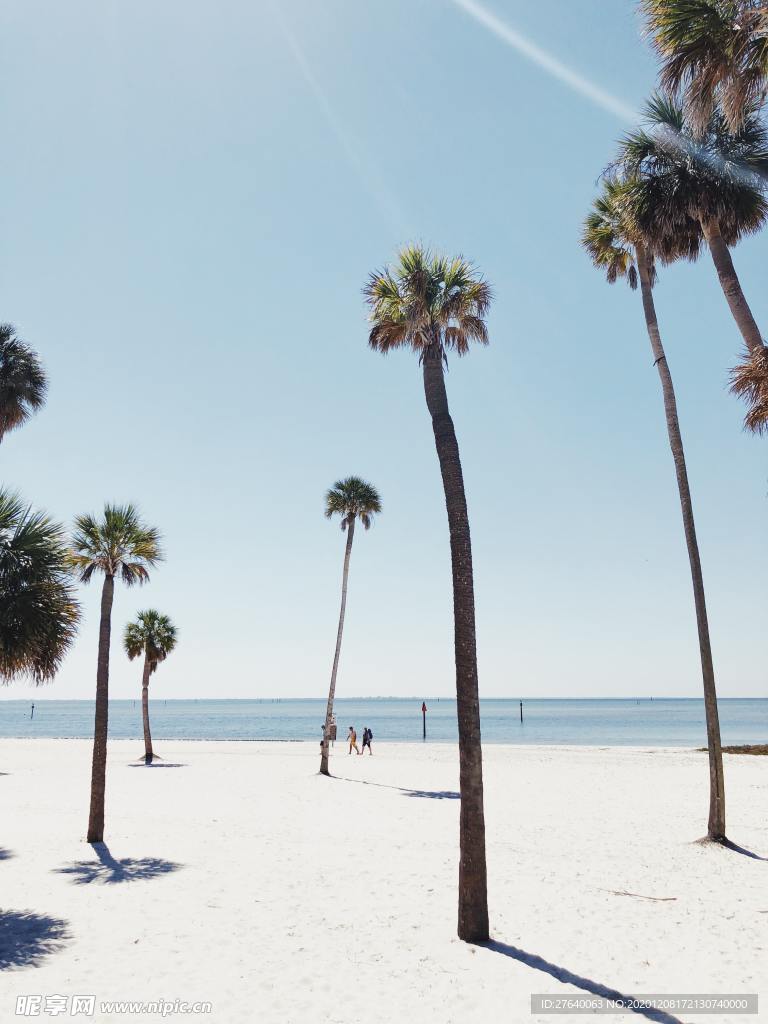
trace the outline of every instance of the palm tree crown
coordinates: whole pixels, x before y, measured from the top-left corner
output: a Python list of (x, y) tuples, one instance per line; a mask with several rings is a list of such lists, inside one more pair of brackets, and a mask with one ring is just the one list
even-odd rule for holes
[(653, 43), (662, 60), (661, 79), (663, 87), (671, 91), (682, 89), (697, 133), (703, 130), (716, 104), (721, 104), (728, 125), (735, 131), (741, 124), (746, 110), (763, 102), (768, 84), (768, 4), (763, 0), (641, 0), (641, 8)]
[(701, 233), (698, 223), (689, 218), (685, 218), (678, 231), (663, 234), (660, 230), (652, 240), (645, 237), (639, 216), (654, 202), (649, 193), (655, 183), (636, 176), (623, 178), (613, 175), (606, 175), (603, 180), (603, 187), (585, 221), (582, 236), (582, 244), (597, 268), (603, 270), (610, 284), (623, 277), (634, 291), (638, 285), (637, 247), (642, 246), (649, 255), (651, 284), (656, 280), (655, 259), (666, 265), (680, 258), (695, 259), (700, 249)]
[(14, 327), (9, 323), (0, 324), (0, 440), (10, 431), (20, 426), (44, 404), (48, 387), (47, 378), (37, 354), (28, 346), (16, 337)]
[(48, 681), (54, 676), (76, 635), (80, 614), (71, 579), (71, 563), (62, 528), (40, 512), (34, 512), (16, 496), (3, 489), (0, 493), (0, 677), (4, 682), (27, 674), (37, 683)]
[(154, 672), (160, 662), (166, 659), (176, 646), (177, 638), (176, 628), (168, 616), (160, 614), (155, 609), (137, 612), (137, 621), (127, 624), (124, 633), (124, 648), (130, 660), (145, 654), (150, 673)]
[(765, 181), (768, 174), (768, 132), (755, 112), (747, 114), (737, 132), (730, 133), (721, 111), (713, 112), (702, 138), (697, 138), (681, 103), (670, 96), (655, 94), (647, 103), (645, 111), (648, 128), (629, 133), (623, 140), (618, 163), (629, 173), (645, 180), (647, 202), (644, 210), (640, 202), (637, 212), (641, 227), (655, 240), (671, 236), (685, 228), (687, 222), (716, 220), (725, 243), (731, 247), (744, 236), (760, 229), (768, 216), (768, 205), (765, 194)]
[(581, 242), (597, 268), (604, 270), (609, 283), (614, 283), (621, 278), (625, 278), (632, 289), (636, 289), (638, 282), (636, 255), (630, 240), (631, 224), (627, 215), (626, 203), (629, 187), (614, 176), (603, 181), (603, 190), (593, 203), (593, 207), (585, 221)]
[(371, 526), (373, 515), (381, 513), (381, 499), (375, 487), (358, 477), (352, 476), (335, 483), (327, 492), (325, 498), (325, 515), (329, 520), (335, 515), (341, 515), (341, 527), (344, 531), (353, 520), (358, 519), (366, 530)]
[(155, 528), (145, 526), (141, 521), (136, 507), (130, 504), (121, 506), (106, 504), (102, 520), (89, 515), (78, 516), (75, 521), (75, 533), (73, 539), (73, 559), (82, 582), (88, 583), (96, 572), (109, 577), (119, 576), (126, 585), (142, 584), (149, 579), (148, 569), (153, 567), (163, 559), (159, 533)]
[(470, 263), (461, 257), (445, 258), (419, 246), (408, 246), (401, 251), (394, 266), (372, 273), (364, 289), (364, 294), (370, 307), (369, 319), (373, 325), (369, 334), (370, 347), (385, 354), (393, 349), (406, 346), (419, 353), (421, 359), (430, 350), (444, 359), (449, 350), (461, 355), (467, 354), (471, 342), (488, 343), (485, 320), (492, 296), (490, 286), (479, 276)]

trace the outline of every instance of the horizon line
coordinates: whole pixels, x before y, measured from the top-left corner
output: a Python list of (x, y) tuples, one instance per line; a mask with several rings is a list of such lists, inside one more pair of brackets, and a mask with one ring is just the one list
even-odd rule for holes
[[(628, 702), (682, 700), (704, 700), (704, 696), (656, 695), (647, 696), (553, 697), (480, 697), (480, 701), (506, 701), (514, 703), (544, 701), (624, 701)], [(294, 701), (327, 701), (327, 696), (236, 697), (166, 697), (150, 696), (151, 701), (179, 702), (199, 701), (236, 701), (272, 703)], [(416, 696), (373, 695), (369, 696), (357, 696), (337, 697), (335, 701), (412, 701), (416, 703), (430, 701), (456, 701), (456, 695)], [(93, 702), (96, 697), (47, 697), (27, 698), (0, 694), (0, 701), (34, 703), (46, 701)], [(718, 696), (718, 701), (729, 700), (759, 700), (768, 701), (768, 696), (756, 696), (752, 695), (738, 696)], [(110, 701), (134, 701), (142, 699), (138, 697), (109, 697)]]

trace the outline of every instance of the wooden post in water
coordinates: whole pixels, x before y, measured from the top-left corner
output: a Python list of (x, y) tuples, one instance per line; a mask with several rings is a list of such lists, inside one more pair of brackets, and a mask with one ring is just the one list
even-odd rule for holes
[(34, 703), (32, 703), (31, 708), (31, 713), (30, 718), (33, 719), (34, 715), (34, 711), (35, 707)]
[(422, 703), (423, 727), (423, 740), (426, 740), (426, 717), (427, 707), (425, 702)]
[(523, 721), (523, 703), (524, 702), (520, 701), (520, 718), (521, 724)]

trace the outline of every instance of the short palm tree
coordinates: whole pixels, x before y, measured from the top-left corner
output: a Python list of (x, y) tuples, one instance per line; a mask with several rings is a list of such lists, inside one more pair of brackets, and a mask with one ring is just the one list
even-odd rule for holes
[(607, 178), (585, 223), (581, 242), (597, 268), (604, 271), (610, 284), (623, 277), (634, 290), (639, 278), (646, 327), (661, 385), (669, 441), (674, 461), (686, 543), (690, 566), (699, 642), (709, 753), (710, 796), (708, 826), (708, 839), (725, 841), (725, 809), (723, 765), (716, 688), (702, 570), (686, 463), (673, 384), (658, 325), (652, 289), (655, 279), (655, 256), (662, 262), (689, 257), (698, 247), (697, 225), (692, 221), (685, 230), (675, 233), (655, 252), (649, 248), (635, 219), (635, 206), (643, 190), (643, 182)]
[(0, 327), (0, 442), (8, 432), (24, 424), (29, 417), (44, 405), (48, 386), (45, 372), (36, 353), (16, 336), (14, 326), (4, 322)]
[(670, 91), (682, 90), (695, 128), (703, 131), (715, 106), (719, 101), (730, 129), (739, 130), (746, 110), (763, 103), (768, 85), (768, 3), (764, 0), (641, 0), (641, 6), (652, 41), (662, 61), (661, 78), (663, 87)]
[(358, 477), (352, 476), (336, 482), (327, 492), (325, 498), (325, 515), (329, 520), (336, 515), (340, 516), (340, 527), (347, 532), (343, 568), (341, 604), (337, 635), (321, 749), (321, 774), (329, 776), (329, 745), (337, 676), (345, 614), (350, 560), (356, 521), (360, 521), (365, 530), (369, 530), (374, 515), (381, 513), (381, 499), (375, 487)]
[(405, 346), (418, 354), (422, 370), (425, 396), (433, 427), (434, 439), (441, 471), (450, 535), (453, 589), (457, 707), (461, 790), (458, 932), (460, 939), (473, 942), (485, 941), (489, 935), (482, 762), (471, 541), (465, 489), (457, 439), (448, 404), (443, 370), (449, 352), (464, 356), (473, 342), (487, 344), (486, 318), (491, 299), (490, 287), (464, 258), (443, 258), (417, 245), (402, 249), (394, 266), (372, 273), (363, 292), (370, 308), (369, 347), (383, 354)]
[(729, 251), (743, 237), (760, 229), (768, 217), (766, 186), (768, 179), (768, 130), (754, 111), (746, 115), (736, 133), (730, 133), (719, 109), (712, 114), (703, 137), (697, 139), (681, 104), (672, 97), (656, 94), (646, 106), (647, 129), (631, 133), (623, 140), (619, 161), (629, 174), (638, 176), (644, 183), (644, 198), (636, 212), (646, 237), (657, 242), (687, 228), (689, 220), (697, 221), (709, 249), (725, 297), (745, 344), (753, 381), (765, 358), (763, 338), (744, 294)]
[(124, 648), (130, 660), (143, 655), (144, 659), (142, 679), (142, 715), (145, 746), (145, 764), (152, 764), (154, 758), (149, 720), (148, 688), (150, 676), (175, 648), (177, 640), (177, 631), (169, 617), (151, 609), (137, 613), (137, 621), (127, 624), (124, 633)]
[(53, 678), (76, 635), (80, 612), (73, 585), (71, 564), (62, 527), (40, 512), (33, 511), (15, 495), (5, 489), (0, 489), (0, 681), (6, 683), (16, 678), (26, 676), (39, 685)]
[(144, 524), (135, 505), (107, 505), (101, 517), (83, 515), (76, 518), (72, 543), (73, 553), (72, 557), (82, 582), (87, 583), (97, 574), (103, 575), (97, 668), (96, 700), (90, 807), (87, 842), (103, 842), (108, 723), (108, 698), (111, 617), (116, 577), (127, 586), (148, 582), (150, 569), (163, 559), (158, 530)]

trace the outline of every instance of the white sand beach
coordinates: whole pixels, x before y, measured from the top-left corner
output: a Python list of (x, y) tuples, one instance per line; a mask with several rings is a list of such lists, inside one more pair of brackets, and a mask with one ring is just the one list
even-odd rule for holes
[[(485, 754), (490, 924), (497, 948), (474, 948), (457, 941), (455, 924), (458, 844), (457, 751), (452, 745), (376, 744), (374, 758), (351, 756), (337, 743), (331, 764), (334, 780), (317, 777), (317, 746), (306, 743), (157, 742), (160, 767), (133, 766), (142, 744), (123, 740), (110, 743), (105, 851), (99, 856), (86, 842), (91, 743), (77, 740), (4, 740), (0, 745), (1, 830), (0, 1021), (13, 1020), (17, 995), (96, 995), (95, 1020), (162, 1020), (159, 1013), (101, 1013), (100, 1000), (199, 1000), (213, 1003), (210, 1014), (165, 1017), (230, 1024), (269, 1022), (409, 1021), (441, 1024), (571, 1018), (530, 1017), (531, 993), (760, 993), (760, 1017), (699, 1017), (716, 1021), (768, 1019), (768, 769), (765, 758), (726, 756), (729, 833), (734, 841), (757, 856), (693, 842), (706, 831), (707, 755), (688, 750), (487, 746)], [(676, 1012), (656, 1019), (666, 1021), (694, 1019)]]

